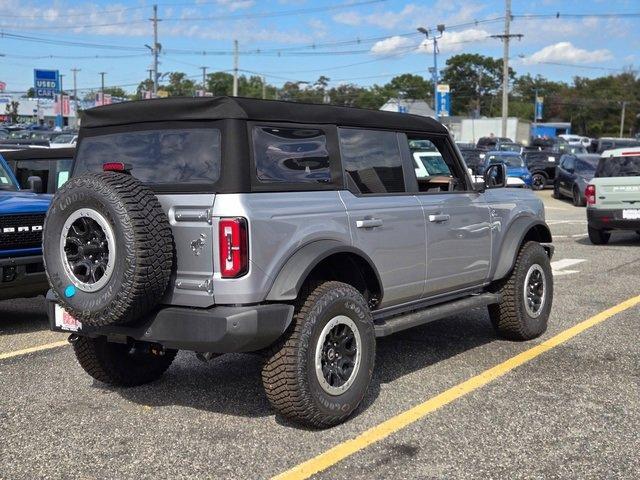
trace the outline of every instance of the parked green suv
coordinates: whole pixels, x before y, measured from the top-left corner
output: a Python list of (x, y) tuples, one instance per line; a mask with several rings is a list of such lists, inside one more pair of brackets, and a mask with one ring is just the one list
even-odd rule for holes
[(594, 177), (587, 186), (585, 192), (587, 207), (588, 233), (590, 239), (593, 244), (607, 244), (612, 230), (634, 230), (640, 233), (640, 147), (634, 147), (604, 151), (599, 161)]

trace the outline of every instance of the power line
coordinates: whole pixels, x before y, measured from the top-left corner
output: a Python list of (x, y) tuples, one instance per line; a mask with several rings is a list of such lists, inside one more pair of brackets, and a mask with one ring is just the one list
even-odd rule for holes
[[(165, 21), (170, 22), (209, 21), (228, 21), (252, 19), (274, 18), (287, 16), (302, 15), (338, 10), (342, 9), (387, 2), (389, 0), (365, 0), (358, 2), (350, 2), (334, 5), (269, 12), (263, 12), (209, 16), (205, 16), (172, 18), (166, 18)], [(30, 30), (53, 30), (74, 28), (78, 29), (111, 27), (115, 26), (130, 25), (146, 23), (144, 19), (143, 19), (116, 22), (77, 25), (68, 24), (64, 25), (21, 25), (19, 29)], [(15, 25), (0, 25), (0, 28), (15, 28)]]

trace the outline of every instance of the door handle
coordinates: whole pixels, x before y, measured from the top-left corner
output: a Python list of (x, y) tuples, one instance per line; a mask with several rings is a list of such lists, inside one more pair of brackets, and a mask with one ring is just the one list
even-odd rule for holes
[(370, 219), (357, 220), (356, 223), (356, 227), (359, 228), (370, 228), (379, 227), (383, 225), (383, 221), (380, 219), (372, 218), (368, 218)]
[(428, 218), (430, 222), (439, 223), (446, 222), (450, 220), (450, 215), (446, 214), (430, 214)]

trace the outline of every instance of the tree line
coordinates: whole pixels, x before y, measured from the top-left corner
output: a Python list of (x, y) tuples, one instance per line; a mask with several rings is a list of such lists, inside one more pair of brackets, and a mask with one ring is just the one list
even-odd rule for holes
[[(624, 101), (625, 109), (624, 136), (632, 136), (640, 131), (640, 78), (632, 69), (592, 79), (575, 75), (571, 82), (556, 82), (539, 75), (534, 77), (529, 74), (518, 75), (510, 68), (510, 94), (509, 115), (533, 121), (535, 94), (544, 97), (544, 121), (570, 121), (573, 132), (595, 137), (619, 134), (622, 107)], [(240, 96), (312, 103), (328, 103), (336, 105), (378, 109), (390, 99), (408, 99), (423, 100), (433, 105), (433, 82), (419, 75), (402, 74), (381, 85), (376, 84), (366, 87), (351, 83), (330, 86), (331, 79), (323, 74), (314, 82), (287, 82), (279, 87), (263, 82), (263, 77), (256, 75), (239, 75), (238, 90)], [(440, 82), (449, 84), (452, 98), (451, 114), (457, 116), (493, 117), (501, 115), (502, 60), (477, 54), (460, 54), (449, 58), (440, 74)], [(182, 72), (169, 72), (162, 77), (167, 80), (158, 88), (170, 96), (192, 96), (199, 90), (204, 90), (215, 96), (233, 94), (233, 75), (226, 72), (214, 72), (207, 75), (205, 85)], [(153, 82), (147, 78), (139, 84), (134, 94), (129, 94), (119, 87), (106, 88), (105, 92), (117, 97), (143, 99), (145, 92), (152, 90)]]

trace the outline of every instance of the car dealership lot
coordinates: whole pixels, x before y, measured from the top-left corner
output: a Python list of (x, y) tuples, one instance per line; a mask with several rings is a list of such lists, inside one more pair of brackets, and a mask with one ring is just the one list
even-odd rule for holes
[[(637, 274), (640, 263), (640, 237), (633, 233), (614, 233), (608, 246), (592, 246), (587, 239), (585, 210), (551, 198), (549, 189), (539, 193), (544, 198), (556, 248), (554, 259), (555, 296), (549, 331), (541, 339), (519, 344), (496, 339), (484, 310), (429, 324), (379, 340), (374, 381), (357, 416), (343, 425), (325, 431), (304, 430), (274, 415), (263, 393), (260, 378), (260, 359), (254, 355), (226, 355), (203, 364), (192, 354), (182, 353), (161, 381), (133, 389), (113, 389), (95, 382), (79, 368), (68, 345), (9, 357), (14, 352), (58, 342), (64, 338), (47, 330), (43, 298), (0, 303), (0, 478), (140, 478), (153, 477), (266, 478), (280, 474), (509, 359), (607, 309), (639, 294)], [(408, 426), (377, 442), (359, 441), (355, 454), (346, 456), (343, 449), (315, 464), (319, 478), (383, 478), (562, 477), (569, 478), (636, 477), (640, 470), (638, 428), (640, 421), (640, 354), (638, 350), (638, 305), (621, 311), (503, 375), (420, 418), (410, 418)], [(397, 431), (397, 421), (388, 427)]]

